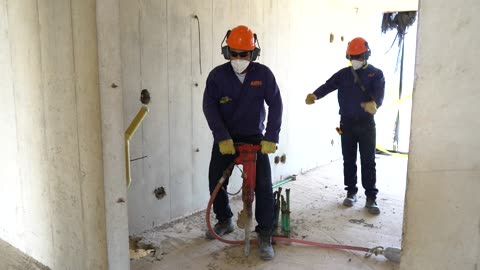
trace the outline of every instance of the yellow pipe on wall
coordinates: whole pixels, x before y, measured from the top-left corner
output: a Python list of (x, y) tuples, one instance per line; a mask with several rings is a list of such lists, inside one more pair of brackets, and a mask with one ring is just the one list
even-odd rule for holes
[(149, 110), (149, 108), (145, 105), (143, 105), (125, 132), (125, 150), (126, 172), (126, 178), (127, 190), (131, 182), (130, 163), (130, 140), (133, 135), (134, 135), (138, 127), (142, 122)]

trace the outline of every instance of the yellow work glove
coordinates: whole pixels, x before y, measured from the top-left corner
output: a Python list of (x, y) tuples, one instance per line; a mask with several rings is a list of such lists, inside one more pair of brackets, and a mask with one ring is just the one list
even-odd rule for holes
[(363, 102), (360, 104), (361, 106), (364, 110), (365, 111), (373, 115), (377, 112), (377, 106), (376, 102), (372, 100), (372, 101), (367, 102)]
[(261, 153), (263, 154), (267, 154), (274, 153), (276, 150), (276, 143), (262, 140), (260, 143), (261, 147)]
[(234, 144), (232, 139), (228, 139), (219, 142), (219, 150), (222, 155), (229, 154), (233, 155), (234, 153), (235, 155), (235, 149)]
[(316, 99), (317, 99), (317, 96), (315, 94), (309, 93), (311, 94), (308, 94), (305, 101), (307, 105), (309, 105), (314, 104)]

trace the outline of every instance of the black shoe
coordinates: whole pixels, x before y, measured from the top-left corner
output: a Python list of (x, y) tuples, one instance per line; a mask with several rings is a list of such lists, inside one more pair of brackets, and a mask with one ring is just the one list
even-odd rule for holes
[(258, 235), (258, 244), (260, 253), (259, 257), (263, 260), (271, 260), (273, 259), (275, 254), (272, 245), (272, 233), (270, 232), (260, 232)]
[(349, 207), (353, 206), (356, 201), (357, 201), (357, 197), (356, 194), (351, 193), (347, 193), (347, 197), (344, 199), (343, 204), (345, 206)]
[[(226, 234), (230, 233), (234, 231), (234, 227), (233, 223), (231, 219), (227, 219), (226, 221), (218, 222), (215, 225), (213, 229), (218, 236), (222, 236)], [(206, 238), (212, 240), (216, 238), (211, 234), (209, 230), (207, 230), (205, 234)]]
[(367, 198), (365, 206), (370, 214), (376, 215), (380, 214), (380, 210), (377, 204), (375, 199)]

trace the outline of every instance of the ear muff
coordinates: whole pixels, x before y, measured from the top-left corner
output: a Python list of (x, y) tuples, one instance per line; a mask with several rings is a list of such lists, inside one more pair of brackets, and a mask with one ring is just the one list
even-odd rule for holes
[(228, 46), (224, 46), (221, 48), (221, 52), (226, 60), (230, 60), (230, 53), (229, 48)]
[(254, 34), (254, 41), (258, 46), (259, 47), (255, 47), (253, 51), (251, 53), (251, 61), (255, 61), (258, 57), (259, 55), (260, 57), (260, 53), (261, 49), (258, 41), (257, 36), (258, 35)]
[(258, 56), (260, 56), (260, 51), (261, 51), (260, 49), (256, 47), (251, 53), (251, 61), (253, 61), (257, 60)]
[(368, 60), (368, 59), (371, 55), (371, 51), (369, 47), (368, 42), (365, 42), (365, 47), (366, 45), (367, 50), (364, 54), (364, 59), (367, 60)]
[(223, 44), (228, 37), (231, 31), (232, 30), (228, 30), (222, 41), (221, 46), (221, 52), (222, 54), (226, 60), (230, 60), (230, 56), (229, 49), (228, 45), (223, 46)]

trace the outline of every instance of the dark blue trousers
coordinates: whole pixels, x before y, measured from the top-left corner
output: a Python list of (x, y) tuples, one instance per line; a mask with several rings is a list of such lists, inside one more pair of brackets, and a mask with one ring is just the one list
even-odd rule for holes
[(355, 194), (358, 192), (357, 183), (357, 149), (360, 153), (362, 185), (365, 190), (365, 195), (369, 198), (376, 199), (378, 191), (376, 187), (376, 165), (375, 161), (376, 143), (376, 130), (374, 118), (360, 119), (349, 119), (342, 117), (340, 125), (342, 132), (341, 138), (342, 152), (344, 163), (344, 179), (345, 189), (349, 193)]
[[(257, 155), (256, 170), (255, 204), (255, 218), (258, 224), (256, 228), (257, 231), (272, 231), (274, 216), (274, 202), (272, 186), (271, 171), (268, 154), (261, 154), (260, 151)], [(216, 143), (213, 145), (211, 159), (209, 167), (209, 183), (210, 195), (212, 193), (219, 180), (222, 176), (224, 171), (234, 160), (237, 155), (222, 155), (219, 151), (219, 147)], [(222, 221), (234, 217), (229, 204), (228, 194), (222, 189), (220, 189), (213, 203), (213, 210), (216, 215), (217, 220)], [(223, 185), (226, 190), (229, 182), (227, 178)], [(238, 181), (242, 181), (244, 179), (238, 179)]]

